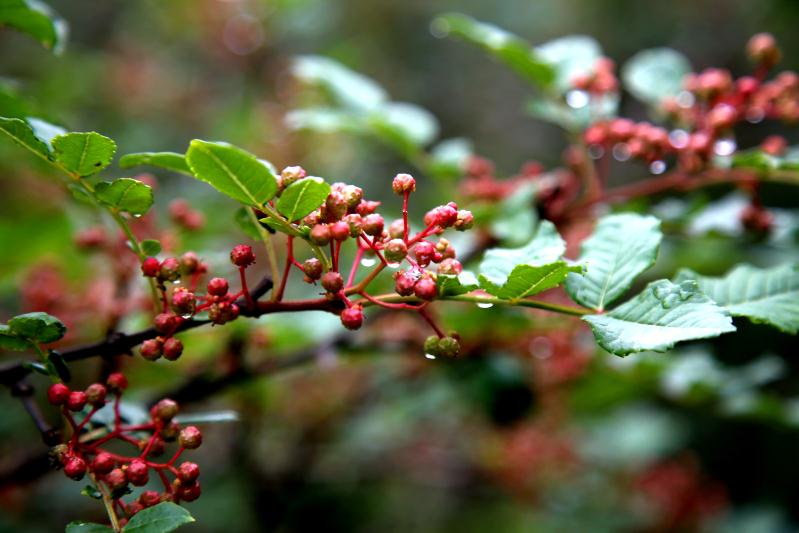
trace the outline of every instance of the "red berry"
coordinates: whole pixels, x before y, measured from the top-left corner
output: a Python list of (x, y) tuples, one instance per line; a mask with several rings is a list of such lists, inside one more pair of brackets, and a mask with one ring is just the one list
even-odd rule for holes
[(91, 469), (95, 474), (105, 475), (112, 471), (116, 465), (116, 461), (111, 454), (105, 452), (101, 452), (92, 460)]
[(230, 254), (231, 262), (236, 266), (244, 268), (248, 267), (255, 262), (255, 256), (252, 247), (247, 245), (237, 245), (232, 250)]
[(437, 289), (435, 281), (429, 277), (422, 277), (416, 284), (414, 288), (414, 292), (417, 297), (424, 300), (430, 300), (434, 299), (437, 293)]
[(180, 259), (181, 270), (183, 274), (189, 275), (195, 273), (198, 269), (201, 263), (199, 258), (196, 253), (190, 251), (183, 254)]
[(194, 482), (187, 484), (181, 484), (180, 489), (180, 498), (188, 502), (198, 499), (201, 494), (201, 490), (199, 482)]
[(181, 287), (174, 291), (172, 298), (172, 307), (175, 312), (181, 315), (190, 315), (194, 313), (196, 304), (196, 299), (195, 294), (183, 287)]
[(154, 257), (148, 257), (142, 262), (141, 266), (141, 270), (144, 276), (149, 277), (155, 277), (159, 274), (160, 265), (159, 261)]
[(407, 247), (405, 243), (402, 239), (392, 239), (384, 246), (384, 255), (387, 261), (391, 263), (397, 263), (403, 260), (407, 255)]
[(363, 218), (362, 231), (368, 235), (375, 236), (379, 236), (382, 234), (384, 227), (384, 220), (381, 215), (372, 213), (367, 215)]
[(68, 409), (72, 411), (79, 411), (83, 409), (86, 404), (87, 400), (86, 394), (81, 391), (73, 391), (69, 394), (68, 399), (66, 404)]
[(323, 267), (319, 259), (315, 258), (310, 258), (303, 263), (303, 271), (306, 276), (312, 280), (316, 280), (320, 279), (323, 271)]
[(462, 266), (460, 262), (455, 259), (447, 258), (442, 260), (437, 269), (437, 274), (454, 275), (459, 275), (462, 271)]
[(344, 281), (340, 273), (331, 271), (324, 275), (321, 279), (321, 283), (324, 289), (329, 292), (334, 293), (340, 291), (343, 287)]
[(119, 373), (113, 373), (108, 376), (106, 383), (110, 389), (115, 391), (120, 392), (124, 390), (128, 387), (128, 383), (127, 379), (123, 374)]
[(364, 217), (375, 212), (375, 211), (379, 206), (381, 202), (364, 200), (357, 205), (356, 209), (356, 213)]
[(74, 480), (79, 480), (83, 478), (85, 474), (87, 469), (86, 464), (84, 460), (78, 457), (69, 458), (64, 466), (64, 473), (69, 477)]
[(344, 221), (339, 221), (334, 223), (330, 227), (330, 234), (332, 239), (336, 241), (341, 242), (347, 239), (350, 235), (350, 227), (348, 223)]
[(393, 180), (392, 185), (392, 189), (396, 194), (401, 195), (415, 191), (415, 179), (409, 174), (402, 173), (396, 175)]
[(151, 507), (161, 502), (161, 495), (156, 491), (152, 490), (148, 490), (141, 493), (138, 500), (142, 507), (146, 508)]
[(127, 480), (135, 486), (142, 486), (146, 484), (149, 478), (149, 468), (143, 460), (139, 459), (135, 459), (129, 463), (125, 472)]
[(202, 443), (202, 434), (196, 426), (188, 426), (181, 430), (179, 437), (179, 443), (181, 447), (188, 449), (197, 449)]
[(140, 349), (140, 353), (145, 360), (153, 361), (157, 360), (162, 354), (163, 345), (161, 341), (157, 338), (155, 339), (151, 339), (145, 340), (142, 344)]
[(161, 262), (158, 277), (165, 281), (176, 281), (180, 276), (180, 263), (177, 258), (171, 257)]
[(229, 289), (229, 284), (227, 280), (223, 278), (216, 277), (208, 281), (207, 288), (207, 292), (214, 296), (222, 296), (226, 295)]
[(105, 477), (105, 481), (111, 489), (115, 491), (124, 488), (127, 484), (127, 479), (124, 471), (120, 468), (113, 468)]
[(107, 390), (105, 386), (99, 383), (95, 383), (88, 386), (85, 391), (88, 403), (95, 407), (100, 407), (105, 404), (105, 399), (107, 394)]
[(178, 469), (177, 477), (183, 482), (189, 483), (197, 480), (199, 476), (200, 472), (199, 466), (195, 463), (187, 461), (181, 464)]
[(182, 355), (183, 351), (183, 347), (182, 343), (178, 338), (170, 337), (164, 342), (163, 347), (163, 355), (165, 359), (172, 361), (176, 360)]
[(340, 220), (347, 212), (349, 206), (347, 200), (341, 192), (333, 190), (328, 196), (325, 202), (324, 207), (327, 213), (328, 221)]
[(163, 334), (172, 334), (179, 324), (179, 318), (177, 315), (170, 313), (159, 313), (154, 320), (154, 326), (157, 332)]
[(747, 53), (751, 60), (756, 63), (761, 63), (769, 67), (773, 66), (778, 63), (781, 57), (781, 53), (773, 36), (768, 33), (758, 33), (751, 38), (747, 45)]
[(68, 386), (67, 386), (62, 383), (55, 383), (49, 387), (47, 394), (48, 402), (53, 405), (61, 405), (65, 404), (68, 400), (71, 392)]
[(311, 242), (319, 246), (325, 245), (329, 243), (331, 238), (331, 234), (329, 226), (326, 224), (321, 223), (313, 226), (310, 231), (309, 238)]
[(431, 243), (427, 241), (421, 241), (415, 245), (413, 251), (417, 261), (419, 265), (423, 267), (428, 265), (432, 260), (435, 253), (435, 246)]
[(363, 320), (363, 312), (361, 306), (355, 305), (342, 311), (340, 317), (341, 321), (345, 328), (352, 330), (357, 330), (362, 326)]
[(156, 403), (151, 409), (151, 415), (156, 418), (164, 422), (168, 422), (177, 415), (179, 408), (177, 403), (173, 400), (166, 398)]
[(396, 276), (395, 283), (395, 291), (402, 296), (409, 296), (414, 293), (414, 288), (419, 277), (410, 272), (401, 272)]

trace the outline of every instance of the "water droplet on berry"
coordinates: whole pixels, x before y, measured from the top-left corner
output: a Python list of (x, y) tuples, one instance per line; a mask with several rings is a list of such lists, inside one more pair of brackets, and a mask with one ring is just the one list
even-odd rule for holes
[(694, 105), (695, 101), (695, 97), (691, 92), (687, 91), (682, 91), (676, 96), (677, 104), (681, 107), (686, 109), (690, 108)]
[(732, 155), (735, 151), (737, 147), (736, 141), (731, 138), (727, 138), (723, 139), (719, 139), (714, 145), (714, 151), (717, 155), (722, 156), (727, 156)]
[(614, 145), (612, 150), (613, 156), (617, 161), (623, 162), (629, 160), (631, 156), (627, 143), (618, 143)]
[(184, 314), (180, 316), (182, 317), (181, 318), (185, 319), (189, 319), (193, 316), (190, 314)]
[(436, 356), (432, 354), (426, 353), (425, 352), (425, 357), (428, 359), (432, 360), (436, 359)]
[(387, 262), (387, 266), (392, 269), (396, 269), (400, 267), (400, 263), (397, 262), (393, 263), (389, 262), (388, 264)]
[(368, 268), (373, 266), (377, 263), (375, 258), (368, 258), (364, 257), (363, 259), (362, 257), (360, 264), (364, 267)]
[(663, 173), (666, 169), (666, 165), (664, 161), (660, 160), (656, 160), (651, 163), (649, 168), (652, 173), (657, 175)]
[(590, 100), (588, 93), (584, 91), (580, 90), (570, 90), (566, 95), (566, 101), (569, 106), (574, 109), (579, 109), (584, 107), (588, 105)]
[(677, 129), (672, 131), (669, 135), (669, 140), (673, 147), (677, 149), (681, 149), (686, 148), (689, 142), (690, 137), (687, 131), (681, 129)]

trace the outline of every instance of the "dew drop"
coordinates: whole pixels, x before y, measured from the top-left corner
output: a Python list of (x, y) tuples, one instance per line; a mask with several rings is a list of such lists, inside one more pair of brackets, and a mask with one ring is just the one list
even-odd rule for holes
[(694, 105), (695, 101), (695, 97), (691, 92), (687, 91), (682, 91), (677, 95), (676, 99), (679, 106), (686, 109), (690, 108)]
[(631, 155), (628, 145), (625, 143), (618, 143), (614, 145), (612, 151), (613, 157), (618, 161), (622, 162), (626, 161), (630, 159)]
[(656, 175), (661, 174), (666, 170), (666, 165), (664, 161), (660, 160), (656, 160), (651, 163), (649, 168), (652, 173)]
[(589, 156), (593, 159), (599, 159), (603, 156), (605, 152), (604, 148), (601, 145), (596, 144), (589, 146), (588, 150)]
[(180, 316), (182, 317), (181, 318), (185, 319), (189, 319), (193, 316), (190, 314), (184, 314)]
[(479, 303), (476, 305), (480, 308), (487, 309), (493, 307), (494, 304), (490, 303)]
[(360, 264), (364, 267), (368, 268), (373, 266), (376, 264), (377, 260), (374, 258), (368, 258), (364, 257), (363, 259), (362, 257)]
[(688, 145), (689, 141), (689, 135), (687, 131), (681, 129), (677, 129), (670, 132), (669, 136), (669, 140), (673, 147), (679, 149), (683, 149)]
[(714, 145), (714, 151), (717, 155), (722, 156), (727, 156), (732, 155), (735, 151), (737, 147), (736, 141), (732, 138), (727, 138), (723, 139), (719, 139)]
[(584, 91), (580, 90), (570, 90), (566, 95), (566, 101), (569, 106), (574, 109), (578, 109), (583, 108), (588, 105), (590, 99), (588, 93)]
[(389, 262), (388, 264), (387, 262), (387, 266), (392, 269), (396, 269), (400, 267), (400, 263), (397, 262), (393, 263)]
[(181, 280), (179, 279), (177, 279), (172, 282), (174, 286), (175, 285), (179, 285), (181, 284)]
[(142, 214), (134, 214), (133, 217), (137, 219), (141, 218), (142, 216)]
[(432, 360), (436, 359), (436, 356), (432, 354), (426, 353), (425, 352), (425, 357), (428, 359)]

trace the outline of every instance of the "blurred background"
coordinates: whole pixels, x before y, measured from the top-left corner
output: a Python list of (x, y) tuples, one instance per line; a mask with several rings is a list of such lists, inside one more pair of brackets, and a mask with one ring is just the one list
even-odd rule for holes
[[(177, 363), (122, 359), (132, 383), (131, 400), (143, 405), (166, 394), (184, 402), (186, 412), (236, 411), (239, 420), (206, 426), (207, 444), (194, 455), (202, 469), (203, 497), (188, 507), (198, 521), (185, 531), (509, 531), (676, 531), (795, 532), (799, 523), (799, 377), (797, 338), (741, 321), (738, 334), (660, 354), (639, 354), (623, 359), (597, 352), (589, 332), (574, 320), (513, 310), (441, 305), (441, 320), (463, 335), (470, 356), (456, 361), (425, 360), (418, 344), (429, 333), (414, 317), (380, 314), (364, 332), (343, 334), (336, 316), (273, 316), (185, 334), (186, 355)], [(385, 200), (388, 212), (400, 213), (387, 185), (395, 173), (408, 170), (419, 178), (416, 216), (452, 196), (452, 183), (439, 184), (399, 151), (370, 135), (295, 130), (285, 116), (320, 99), (291, 74), (292, 59), (303, 54), (327, 56), (374, 79), (394, 100), (419, 105), (438, 119), (438, 139), (464, 137), (506, 177), (531, 160), (556, 167), (568, 140), (561, 130), (524, 113), (530, 90), (514, 74), (465, 43), (435, 37), (430, 22), (441, 12), (457, 11), (508, 29), (536, 44), (570, 34), (591, 35), (619, 65), (643, 48), (667, 45), (684, 53), (698, 70), (713, 65), (745, 73), (744, 43), (757, 31), (773, 32), (784, 52), (783, 68), (799, 68), (799, 3), (787, 0), (682, 0), (635, 2), (616, 0), (391, 1), (387, 0), (141, 0), (48, 0), (71, 27), (66, 51), (55, 56), (24, 34), (0, 30), (0, 76), (5, 91), (23, 100), (28, 113), (81, 131), (98, 131), (116, 140), (119, 153), (168, 150), (183, 152), (191, 139), (228, 140), (282, 167), (301, 163), (311, 174), (361, 185), (369, 198)], [(121, 311), (113, 280), (120, 266), (78, 245), (87, 228), (113, 228), (94, 211), (75, 202), (57, 178), (11, 143), (1, 142), (0, 163), (0, 320), (31, 309), (52, 311), (71, 327), (67, 344), (103, 336), (103, 316)], [(0, 397), (0, 531), (55, 531), (74, 519), (104, 520), (102, 506), (79, 493), (81, 485), (47, 469), (43, 445), (21, 406), (5, 392)], [(722, 190), (657, 204), (661, 217), (711, 205), (689, 224), (676, 215), (659, 261), (649, 278), (671, 276), (679, 265), (715, 275), (744, 260), (763, 266), (797, 258), (797, 238), (755, 243), (727, 221), (736, 198)], [(234, 222), (235, 204), (189, 178), (155, 171), (156, 207), (137, 230), (156, 234), (173, 254), (195, 249), (218, 272), (225, 272), (230, 246), (248, 239)], [(793, 233), (797, 191), (776, 188), (763, 192)], [(197, 224), (175, 223), (175, 199), (185, 199), (200, 216)], [(103, 368), (98, 361), (75, 364), (76, 381), (90, 383)], [(118, 327), (132, 331), (147, 324), (144, 314), (127, 314)], [(620, 114), (645, 119), (643, 106), (625, 97)], [(619, 180), (640, 176), (642, 169), (632, 164), (619, 170)], [(114, 167), (105, 176), (130, 176), (136, 173)], [(757, 139), (773, 130), (759, 125)], [(796, 132), (782, 131), (794, 145)]]

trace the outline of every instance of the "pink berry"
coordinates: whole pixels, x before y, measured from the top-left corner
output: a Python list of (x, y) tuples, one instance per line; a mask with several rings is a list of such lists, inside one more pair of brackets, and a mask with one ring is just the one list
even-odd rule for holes
[(358, 304), (342, 311), (340, 317), (341, 321), (345, 328), (352, 330), (357, 330), (362, 326), (363, 320), (363, 313), (362, 309)]
[(64, 405), (68, 400), (71, 392), (68, 386), (67, 386), (62, 383), (55, 383), (49, 387), (47, 394), (48, 402), (52, 405)]
[(238, 267), (245, 268), (251, 266), (255, 261), (255, 256), (252, 247), (247, 245), (237, 245), (232, 250), (230, 254), (231, 262)]

